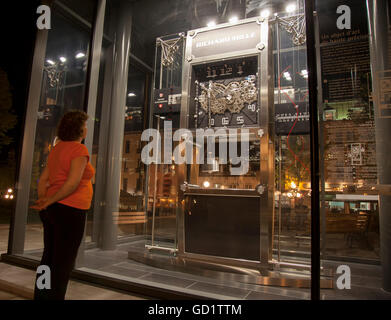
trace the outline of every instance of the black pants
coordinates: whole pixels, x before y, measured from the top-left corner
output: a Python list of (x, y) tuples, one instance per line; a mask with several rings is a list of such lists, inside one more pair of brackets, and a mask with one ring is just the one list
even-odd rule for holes
[[(51, 289), (39, 289), (37, 286), (37, 280), (35, 285), (34, 300), (64, 300), (71, 271), (74, 267), (77, 254), (84, 232), (86, 217), (86, 210), (79, 209), (64, 205), (59, 203), (55, 203), (39, 213), (44, 227), (44, 250), (41, 262), (41, 265), (49, 266), (51, 277)], [(37, 274), (37, 279), (41, 274)]]

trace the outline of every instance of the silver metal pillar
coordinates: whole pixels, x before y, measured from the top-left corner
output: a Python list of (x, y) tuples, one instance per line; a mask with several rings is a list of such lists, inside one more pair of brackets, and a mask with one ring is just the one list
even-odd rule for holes
[[(132, 16), (132, 5), (126, 1), (120, 1), (116, 8), (114, 56), (113, 77), (109, 129), (107, 133), (108, 138), (106, 165), (105, 209), (103, 211), (101, 234), (101, 249), (106, 250), (112, 250), (116, 248), (117, 232), (117, 227), (114, 223), (113, 218), (113, 214), (118, 212), (119, 206), (123, 144), (125, 119), (124, 119), (126, 104), (127, 89), (131, 38)], [(99, 134), (106, 134), (102, 132)]]
[[(390, 60), (391, 52), (389, 52), (391, 31), (390, 14), (390, 4), (388, 0), (367, 0), (367, 4), (370, 32), (371, 65), (372, 73), (373, 89), (375, 116), (376, 138), (376, 154), (378, 170), (378, 183), (381, 185), (391, 185), (391, 164), (390, 160), (391, 142), (391, 120), (390, 109), (387, 114), (381, 111), (381, 102), (385, 97), (380, 96), (381, 92), (380, 88), (381, 82), (385, 81), (385, 76), (384, 72), (388, 70), (388, 78), (391, 73), (391, 64)], [(380, 195), (379, 215), (380, 237), (381, 261), (383, 272), (383, 289), (391, 293), (391, 195)]]
[(42, 30), (37, 32), (37, 36), (36, 41), (32, 66), (26, 115), (23, 141), (21, 159), (20, 171), (16, 188), (17, 194), (17, 201), (14, 216), (11, 222), (8, 249), (8, 254), (24, 254), (25, 232), (29, 208), (30, 188), (32, 172), (36, 132), (38, 111), (40, 102), (42, 79), (48, 34), (48, 30)]
[[(89, 83), (87, 103), (87, 114), (89, 115), (87, 136), (85, 140), (85, 144), (89, 151), (89, 153), (92, 157), (92, 152), (94, 132), (96, 105), (97, 101), (100, 61), (102, 49), (103, 32), (106, 4), (106, 0), (98, 0), (96, 14), (95, 24), (93, 28), (93, 36), (91, 48), (92, 51), (90, 55), (90, 66), (89, 81), (86, 83)], [(75, 267), (80, 267), (83, 263), (85, 245), (85, 239), (87, 227), (87, 222), (86, 224), (85, 231), (83, 237), (78, 253), (75, 265)]]
[[(101, 236), (102, 218), (105, 205), (106, 185), (105, 187), (106, 171), (107, 173), (106, 166), (108, 139), (107, 134), (99, 134), (99, 148), (96, 161), (95, 193), (94, 204), (93, 226), (92, 241), (96, 243), (99, 247), (101, 244)], [(101, 105), (101, 111), (99, 131), (101, 133), (105, 133), (109, 131), (110, 111), (110, 107), (112, 91), (112, 80), (114, 60), (114, 45), (112, 44), (107, 48), (105, 48), (104, 56), (105, 62), (104, 61), (105, 68), (103, 88), (103, 93)]]

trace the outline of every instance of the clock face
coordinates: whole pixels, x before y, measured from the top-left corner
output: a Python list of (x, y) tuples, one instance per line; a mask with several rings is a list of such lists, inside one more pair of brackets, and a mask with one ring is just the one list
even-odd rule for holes
[(212, 64), (193, 67), (194, 80), (191, 93), (190, 124), (190, 128), (198, 128), (241, 127), (253, 127), (258, 125), (259, 114), (257, 67), (257, 57), (249, 57)]

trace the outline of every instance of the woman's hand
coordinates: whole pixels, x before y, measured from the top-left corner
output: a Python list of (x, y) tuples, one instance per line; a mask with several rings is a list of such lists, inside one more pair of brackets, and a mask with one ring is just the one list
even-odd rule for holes
[(35, 203), (36, 204), (32, 206), (29, 208), (35, 209), (39, 211), (44, 210), (50, 205), (53, 203), (50, 198), (46, 197), (41, 197), (43, 198), (39, 198)]

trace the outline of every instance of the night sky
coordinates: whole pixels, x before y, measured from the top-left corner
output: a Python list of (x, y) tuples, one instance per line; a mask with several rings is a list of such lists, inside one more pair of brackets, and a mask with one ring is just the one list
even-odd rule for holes
[(13, 113), (17, 114), (18, 120), (17, 126), (13, 130), (9, 131), (9, 135), (13, 137), (14, 142), (9, 148), (5, 148), (0, 156), (0, 160), (7, 159), (9, 149), (15, 147), (16, 155), (16, 159), (18, 159), (22, 138), (22, 131), (28, 91), (29, 79), (33, 53), (33, 47), (37, 30), (36, 25), (36, 20), (39, 16), (36, 12), (39, 2), (35, 0), (22, 1), (24, 2), (14, 1), (6, 1), (2, 8), (0, 23), (1, 29), (0, 67), (7, 73), (12, 92), (13, 102)]

